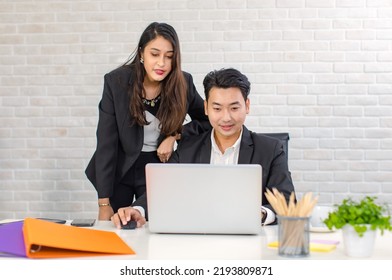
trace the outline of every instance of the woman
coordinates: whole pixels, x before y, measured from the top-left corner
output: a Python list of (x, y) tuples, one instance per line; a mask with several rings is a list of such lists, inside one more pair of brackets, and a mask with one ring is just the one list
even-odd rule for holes
[[(99, 118), (97, 130), (97, 148), (91, 160), (86, 169), (86, 174), (98, 192), (99, 220), (109, 220), (120, 207), (139, 206), (146, 210), (145, 187), (145, 164), (150, 163), (166, 162), (172, 153), (175, 141), (180, 139), (182, 134), (194, 134), (208, 129), (209, 125), (208, 119), (204, 113), (203, 100), (197, 92), (191, 75), (182, 71), (180, 49), (178, 37), (173, 27), (167, 24), (154, 22), (149, 25), (142, 34), (136, 50), (131, 57), (125, 64), (105, 75), (104, 82), (103, 96), (99, 104)], [(183, 126), (187, 114), (192, 118), (191, 122)]]

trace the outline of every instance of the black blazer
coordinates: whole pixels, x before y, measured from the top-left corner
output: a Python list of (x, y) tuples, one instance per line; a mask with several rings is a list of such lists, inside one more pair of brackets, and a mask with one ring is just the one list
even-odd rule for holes
[[(294, 187), (288, 165), (287, 159), (283, 147), (283, 143), (278, 139), (252, 132), (243, 125), (243, 130), (239, 154), (238, 164), (260, 164), (263, 170), (262, 183), (264, 187), (271, 189), (275, 187), (282, 192), (288, 202), (291, 192), (294, 192)], [(210, 163), (211, 151), (211, 130), (196, 137), (183, 138), (180, 142), (176, 150), (168, 162), (187, 163)], [(272, 207), (268, 202), (263, 192), (262, 201), (262, 205), (274, 211)]]
[[(96, 150), (85, 171), (88, 178), (97, 190), (99, 198), (112, 197), (114, 186), (121, 180), (137, 159), (142, 149), (144, 136), (143, 131), (143, 127), (138, 125), (131, 125), (131, 118), (128, 107), (130, 98), (128, 94), (129, 89), (133, 82), (132, 70), (131, 66), (122, 66), (112, 71), (104, 76), (104, 85), (102, 98), (99, 104), (99, 118), (96, 135), (97, 137), (97, 145)], [(188, 88), (187, 99), (187, 112), (193, 121), (184, 126), (183, 136), (197, 134), (210, 128), (208, 119), (204, 112), (204, 107), (203, 100), (197, 91), (194, 85), (192, 76), (188, 73), (184, 72)], [(159, 141), (163, 140), (162, 134)]]

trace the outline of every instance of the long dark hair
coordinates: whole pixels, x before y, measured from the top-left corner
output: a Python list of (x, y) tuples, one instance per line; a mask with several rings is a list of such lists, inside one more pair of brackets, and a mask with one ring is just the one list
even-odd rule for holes
[(156, 116), (160, 121), (160, 125), (161, 133), (167, 136), (181, 133), (182, 125), (186, 115), (186, 104), (187, 86), (185, 78), (181, 68), (181, 57), (179, 41), (176, 31), (173, 27), (165, 23), (153, 22), (147, 26), (140, 38), (137, 48), (131, 57), (124, 65), (128, 65), (133, 68), (132, 75), (134, 75), (133, 84), (129, 91), (130, 100), (129, 109), (130, 113), (133, 118), (133, 123), (143, 126), (148, 124), (145, 114), (144, 107), (142, 100), (143, 96), (143, 83), (146, 73), (143, 64), (140, 62), (141, 54), (148, 43), (159, 36), (161, 36), (170, 42), (173, 47), (172, 70), (168, 75), (161, 83), (161, 103)]

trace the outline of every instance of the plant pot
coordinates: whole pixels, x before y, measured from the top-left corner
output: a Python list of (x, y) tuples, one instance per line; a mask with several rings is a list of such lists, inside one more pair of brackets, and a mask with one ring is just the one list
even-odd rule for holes
[(352, 257), (359, 257), (363, 258), (371, 256), (373, 252), (374, 244), (376, 236), (376, 230), (371, 230), (369, 225), (367, 230), (362, 237), (359, 235), (351, 225), (345, 225), (342, 229), (344, 247), (346, 255)]

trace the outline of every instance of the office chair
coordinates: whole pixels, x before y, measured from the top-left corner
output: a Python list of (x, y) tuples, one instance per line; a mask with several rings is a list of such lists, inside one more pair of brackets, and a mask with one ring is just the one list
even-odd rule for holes
[(289, 137), (289, 133), (260, 133), (258, 134), (265, 135), (271, 137), (277, 138), (283, 142), (283, 146), (286, 156), (287, 161), (288, 159), (288, 142), (290, 138)]

